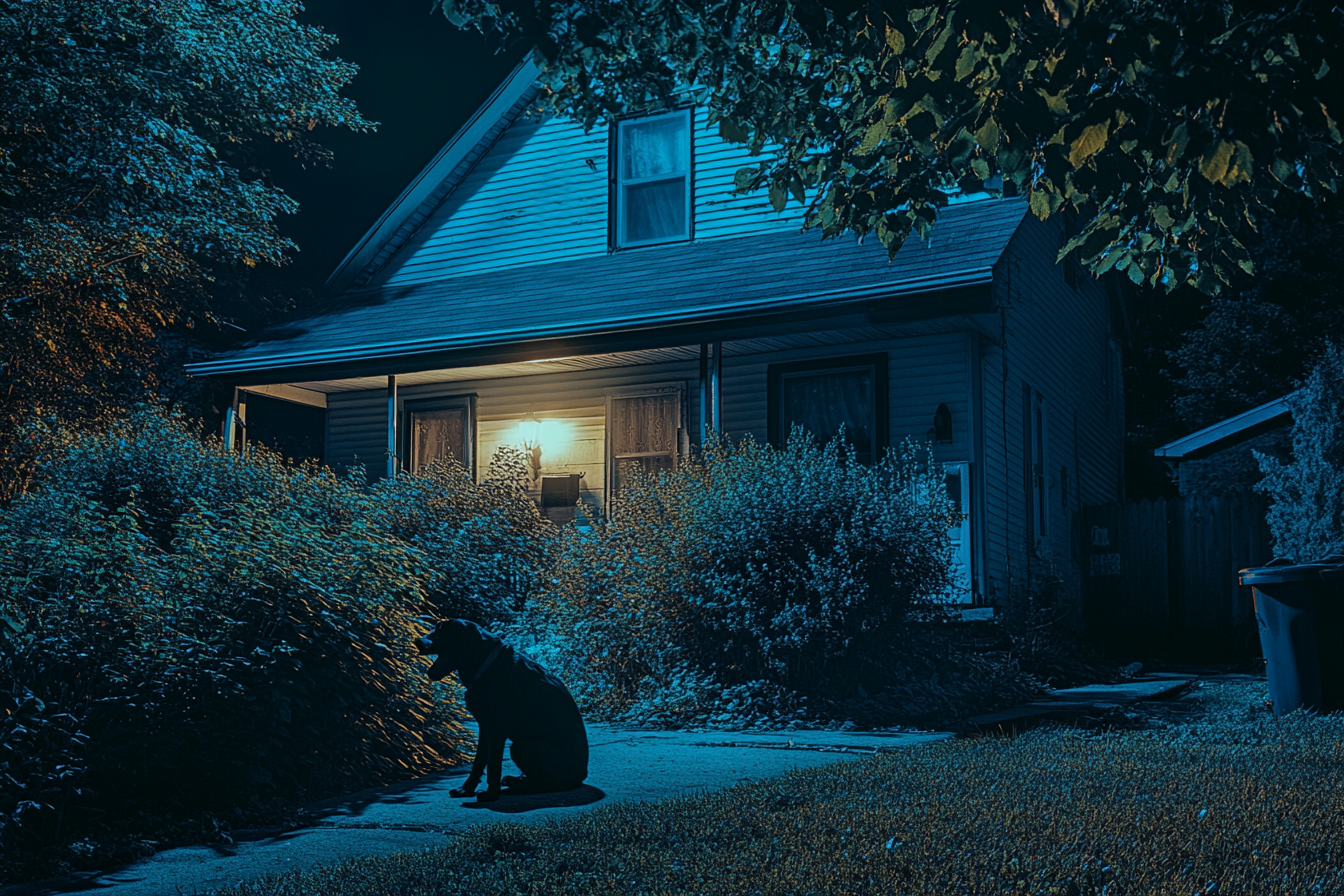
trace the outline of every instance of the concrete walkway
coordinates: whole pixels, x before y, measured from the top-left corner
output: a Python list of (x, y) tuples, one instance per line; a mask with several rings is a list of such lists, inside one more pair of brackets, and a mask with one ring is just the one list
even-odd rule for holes
[[(199, 894), (244, 881), (364, 856), (436, 847), (475, 823), (531, 822), (560, 817), (625, 800), (653, 801), (732, 786), (802, 768), (841, 762), (950, 737), (945, 733), (790, 731), (773, 734), (635, 731), (589, 724), (590, 773), (585, 786), (572, 793), (506, 797), (491, 805), (449, 796), (449, 790), (460, 785), (467, 769), (436, 774), (393, 786), (326, 801), (309, 807), (317, 821), (311, 826), (282, 833), (235, 831), (236, 838), (256, 837), (233, 844), (173, 849), (100, 876), (0, 888), (0, 896), (35, 896), (94, 888), (111, 896), (158, 896)], [(506, 760), (505, 773), (516, 772)]]

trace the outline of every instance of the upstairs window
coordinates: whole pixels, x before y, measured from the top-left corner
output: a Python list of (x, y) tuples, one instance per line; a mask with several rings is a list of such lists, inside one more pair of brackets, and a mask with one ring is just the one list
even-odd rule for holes
[(616, 124), (616, 179), (614, 191), (614, 243), (618, 248), (690, 240), (691, 204), (691, 121), (689, 109), (670, 113), (621, 121)]

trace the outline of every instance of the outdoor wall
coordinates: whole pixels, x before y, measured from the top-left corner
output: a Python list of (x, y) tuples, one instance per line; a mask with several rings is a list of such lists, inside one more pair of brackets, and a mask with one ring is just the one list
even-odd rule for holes
[[(530, 410), (543, 424), (542, 473), (583, 472), (583, 496), (598, 503), (605, 499), (605, 406), (607, 389), (654, 384), (683, 383), (687, 394), (685, 424), (690, 442), (699, 441), (699, 360), (678, 362), (404, 387), (398, 390), (399, 403), (437, 397), (476, 395), (478, 473), (482, 474), (497, 447), (520, 442), (519, 424)], [(953, 442), (935, 447), (935, 458), (944, 462), (970, 460), (968, 337), (963, 331), (916, 336), (861, 339), (843, 345), (820, 345), (743, 355), (726, 354), (723, 367), (723, 429), (733, 439), (749, 436), (764, 444), (767, 439), (767, 371), (769, 364), (884, 352), (888, 354), (890, 438), (893, 444), (910, 435), (923, 444), (928, 435), (938, 403), (946, 403), (953, 414)], [(339, 468), (362, 462), (375, 479), (385, 467), (387, 392), (381, 390), (335, 393), (328, 395), (327, 430), (327, 462)]]
[[(1119, 337), (1113, 330), (1111, 305), (1104, 285), (1079, 268), (1071, 284), (1065, 276), (1067, 261), (1056, 265), (1053, 260), (1064, 238), (1058, 217), (1044, 223), (1028, 215), (995, 270), (996, 300), (1001, 305), (1000, 332), (984, 346), (981, 369), (985, 387), (987, 560), (997, 598), (1027, 588), (1030, 581), (1038, 581), (1050, 562), (1064, 580), (1073, 622), (1081, 623), (1080, 590), (1083, 556), (1073, 521), (1081, 506), (1117, 500), (1121, 489), (1124, 426)], [(1046, 463), (1048, 477), (1047, 534), (1036, 557), (1029, 525), (1024, 430), (1026, 423), (1023, 384), (1040, 394), (1047, 412)]]
[[(562, 118), (541, 115), (520, 118), (511, 125), (407, 244), (385, 265), (373, 281), (374, 285), (398, 286), (494, 270), (604, 255), (608, 249), (608, 129), (602, 125), (585, 134), (580, 124)], [(783, 214), (772, 211), (764, 192), (741, 197), (731, 193), (736, 170), (753, 163), (744, 147), (724, 142), (708, 124), (706, 110), (698, 109), (694, 117), (693, 148), (694, 239), (720, 239), (778, 230), (799, 230), (802, 207), (792, 201)]]

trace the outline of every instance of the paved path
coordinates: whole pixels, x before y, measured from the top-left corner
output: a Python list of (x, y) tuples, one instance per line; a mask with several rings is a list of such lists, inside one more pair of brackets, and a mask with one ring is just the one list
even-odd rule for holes
[(220, 887), (273, 874), (335, 863), (347, 858), (436, 847), (474, 823), (507, 821), (530, 822), (562, 816), (623, 800), (655, 800), (719, 789), (805, 767), (824, 765), (938, 740), (951, 735), (873, 732), (788, 731), (775, 734), (705, 733), (634, 731), (589, 724), (590, 772), (586, 786), (569, 794), (508, 797), (484, 806), (448, 794), (464, 777), (465, 769), (428, 776), (406, 783), (318, 803), (311, 807), (319, 819), (313, 826), (228, 846), (191, 847), (169, 850), (107, 874), (78, 882), (53, 882), (0, 889), (0, 896), (36, 896), (92, 887), (113, 896), (169, 896), (206, 893)]

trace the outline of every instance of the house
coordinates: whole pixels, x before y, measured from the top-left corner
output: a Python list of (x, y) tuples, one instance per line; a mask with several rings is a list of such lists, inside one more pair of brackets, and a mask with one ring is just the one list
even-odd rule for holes
[(1172, 471), (1181, 497), (1220, 495), (1249, 488), (1261, 479), (1261, 473), (1253, 452), (1257, 451), (1286, 459), (1290, 449), (1292, 419), (1290, 405), (1294, 393), (1281, 397), (1230, 417), (1154, 449), (1154, 455), (1165, 462)]
[(913, 237), (891, 262), (882, 246), (802, 232), (798, 205), (776, 214), (763, 197), (732, 194), (734, 172), (752, 162), (744, 148), (719, 139), (702, 110), (683, 107), (585, 131), (571, 120), (535, 114), (537, 68), (523, 62), (354, 247), (330, 279), (333, 302), (189, 370), (195, 376), (227, 377), (238, 386), (237, 420), (245, 418), (247, 398), (293, 402), (325, 413), (325, 460), (335, 466), (364, 463), (377, 475), (409, 470), (449, 451), (480, 476), (499, 446), (522, 446), (533, 464), (537, 498), (557, 522), (573, 515), (575, 502), (606, 508), (630, 468), (671, 468), (712, 430), (776, 443), (799, 423), (824, 439), (844, 424), (865, 460), (907, 437), (930, 442), (967, 521), (957, 530), (958, 602), (993, 605), (1041, 574), (1049, 557), (1077, 593), (1080, 551), (1070, 525), (1080, 505), (1115, 500), (1122, 485), (1121, 300), (1071, 261), (1054, 263), (1064, 236), (1060, 220), (1037, 221), (1021, 199), (968, 198), (950, 205), (928, 242)]

